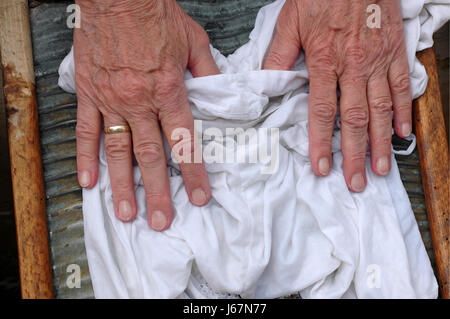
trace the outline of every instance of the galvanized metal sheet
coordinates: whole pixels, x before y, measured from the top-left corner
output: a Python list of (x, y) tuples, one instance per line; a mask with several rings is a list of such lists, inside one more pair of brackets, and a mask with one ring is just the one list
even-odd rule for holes
[[(76, 113), (76, 96), (62, 91), (57, 85), (59, 65), (72, 46), (72, 30), (66, 27), (66, 20), (69, 14), (65, 12), (69, 2), (58, 3), (44, 4), (35, 3), (35, 7), (30, 8), (36, 84), (39, 112), (39, 120), (47, 201), (47, 212), (54, 280), (55, 294), (56, 298), (94, 298), (85, 251), (82, 212), (82, 203), (81, 190), (77, 183), (76, 170), (76, 152), (75, 135)], [(74, 264), (79, 265), (81, 272), (81, 288), (71, 288), (65, 283), (71, 274), (67, 272), (69, 266)]]

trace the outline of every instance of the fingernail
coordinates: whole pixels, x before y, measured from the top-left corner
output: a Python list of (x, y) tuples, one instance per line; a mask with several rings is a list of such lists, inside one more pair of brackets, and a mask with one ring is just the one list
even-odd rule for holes
[(207, 199), (206, 193), (200, 188), (196, 188), (192, 193), (192, 198), (193, 204), (200, 206), (205, 204)]
[(329, 159), (327, 158), (321, 158), (319, 161), (318, 166), (320, 174), (324, 176), (328, 175), (330, 170)]
[(404, 123), (402, 126), (402, 127), (401, 131), (403, 136), (406, 137), (411, 135), (411, 125), (408, 123)]
[(379, 158), (377, 161), (376, 167), (379, 174), (386, 175), (389, 171), (389, 162), (387, 157), (381, 157), (383, 158)]
[(152, 228), (156, 231), (160, 231), (164, 229), (166, 227), (167, 223), (167, 219), (164, 213), (160, 211), (155, 211), (154, 213), (153, 211), (151, 218)]
[(79, 175), (79, 182), (80, 186), (84, 188), (88, 187), (91, 183), (90, 175), (89, 171), (81, 171)]
[(364, 190), (365, 185), (364, 184), (364, 178), (362, 174), (361, 173), (357, 173), (352, 177), (351, 184), (352, 189), (356, 192), (360, 192)]
[(129, 221), (132, 217), (133, 214), (131, 205), (129, 201), (125, 200), (124, 200), (119, 203), (119, 210), (118, 215), (119, 213), (119, 218), (124, 221)]

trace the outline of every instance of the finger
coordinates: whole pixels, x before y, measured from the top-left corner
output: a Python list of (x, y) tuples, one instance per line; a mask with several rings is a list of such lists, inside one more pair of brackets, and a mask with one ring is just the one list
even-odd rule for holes
[[(105, 134), (105, 147), (112, 190), (116, 217), (124, 222), (132, 221), (136, 217), (137, 211), (137, 207), (135, 195), (133, 175), (131, 133), (119, 133), (117, 134)], [(121, 125), (128, 125), (119, 115), (105, 114), (104, 117), (105, 127)]]
[(99, 144), (101, 125), (101, 116), (97, 108), (96, 108), (86, 99), (79, 93), (78, 101), (76, 133), (77, 155), (77, 162), (78, 180), (81, 187), (86, 188), (93, 188), (97, 182), (98, 174), (98, 164)]
[(367, 88), (367, 82), (363, 80), (340, 80), (341, 97), (340, 103), (341, 113), (341, 120), (342, 150), (344, 161), (343, 166), (345, 179), (350, 190), (356, 192), (360, 192), (364, 190), (366, 183), (365, 163), (366, 159), (368, 115), (367, 96), (366, 92)]
[(386, 73), (381, 73), (371, 77), (368, 83), (367, 91), (370, 117), (369, 127), (371, 158), (372, 170), (377, 174), (382, 176), (387, 175), (390, 169), (392, 130), (392, 104), (389, 86)]
[(298, 22), (297, 9), (294, 1), (289, 1), (284, 4), (277, 21), (272, 42), (265, 58), (263, 69), (280, 70), (290, 70), (297, 59), (300, 51), (301, 45)]
[(394, 111), (394, 115), (395, 131), (399, 136), (404, 138), (409, 136), (412, 131), (412, 96), (410, 86), (409, 66), (405, 50), (401, 50), (403, 52), (394, 59), (390, 66), (388, 76)]
[(219, 74), (220, 72), (211, 54), (210, 46), (210, 42), (208, 36), (204, 30), (197, 24), (194, 25), (195, 34), (192, 35), (193, 39), (190, 43), (190, 47), (188, 67), (194, 77), (208, 76), (213, 75)]
[(177, 155), (178, 159), (177, 161), (180, 167), (183, 177), (187, 193), (192, 204), (199, 206), (203, 206), (207, 204), (211, 197), (211, 193), (209, 181), (202, 157), (200, 145), (194, 131), (194, 121), (187, 100), (187, 94), (183, 83), (179, 81), (168, 85), (173, 87), (174, 94), (170, 97), (160, 101), (162, 105), (160, 116), (161, 124), (165, 135), (173, 153)]
[(331, 167), (332, 160), (331, 153), (332, 138), (335, 118), (337, 111), (337, 78), (336, 74), (325, 69), (319, 69), (309, 68), (310, 78), (309, 113), (309, 149), (312, 168), (316, 175), (321, 176), (325, 176), (329, 174)]
[(134, 153), (140, 168), (146, 193), (148, 220), (150, 227), (156, 231), (165, 231), (170, 225), (173, 218), (173, 211), (171, 199), (170, 188), (167, 170), (167, 166), (161, 134), (157, 119), (155, 115), (148, 115), (146, 117), (130, 123), (134, 147)]

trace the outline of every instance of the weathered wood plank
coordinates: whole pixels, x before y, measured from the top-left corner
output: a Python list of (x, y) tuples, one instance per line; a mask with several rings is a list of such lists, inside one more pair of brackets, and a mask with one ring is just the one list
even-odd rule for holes
[(434, 49), (432, 48), (418, 53), (418, 58), (426, 68), (429, 79), (427, 90), (424, 95), (415, 101), (414, 106), (415, 125), (426, 201), (427, 211), (433, 245), (440, 288), (442, 298), (450, 298), (450, 291), (449, 282), (450, 277), (449, 234), (450, 226), (449, 222), (450, 190), (449, 175), (450, 169), (448, 144), (442, 106)]
[(1, 60), (3, 72), (5, 105), (7, 114), (11, 172), (20, 269), (21, 289), (23, 298), (51, 298), (53, 294), (53, 289), (46, 217), (46, 212), (41, 153), (39, 138), (38, 115), (35, 92), (33, 63), (27, 0), (3, 0), (0, 4), (0, 42)]

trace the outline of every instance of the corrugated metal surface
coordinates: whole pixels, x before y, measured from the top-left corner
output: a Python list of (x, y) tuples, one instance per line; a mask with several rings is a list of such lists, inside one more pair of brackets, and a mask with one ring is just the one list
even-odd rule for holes
[(420, 232), (433, 267), (435, 270), (435, 259), (432, 245), (430, 229), (427, 216), (424, 191), (423, 192), (418, 151), (417, 148), (414, 153), (409, 156), (396, 156), (399, 169), (403, 183), (407, 191), (419, 228)]
[[(75, 145), (76, 96), (62, 92), (57, 85), (57, 72), (59, 64), (70, 49), (72, 42), (72, 31), (66, 27), (66, 6), (72, 2), (44, 3), (33, 1), (30, 10), (35, 63), (36, 84), (40, 118), (40, 125), (48, 210), (48, 218), (53, 266), (56, 298), (92, 298), (93, 294), (88, 269), (83, 238), (82, 207), (81, 191), (78, 185), (76, 176)], [(192, 1), (184, 0), (178, 2), (186, 11), (206, 29), (212, 40), (214, 46), (227, 55), (247, 41), (258, 10), (263, 5), (268, 4), (272, 0), (198, 0)], [(408, 190), (425, 243), (432, 259), (431, 243), (417, 156), (416, 153), (408, 157), (399, 157), (400, 168), (404, 182)], [(66, 284), (68, 274), (66, 270), (70, 264), (78, 264), (82, 271), (82, 284), (80, 289), (69, 289)]]
[[(66, 8), (69, 3), (42, 4), (30, 9), (36, 80), (36, 86), (40, 119), (39, 119), (47, 201), (47, 209), (55, 292), (56, 298), (88, 298), (93, 296), (86, 256), (84, 242), (81, 190), (77, 183), (76, 170), (76, 153), (75, 134), (76, 112), (76, 96), (64, 92), (57, 86), (59, 64), (70, 49), (72, 42), (72, 31), (66, 27)], [(68, 276), (67, 267), (72, 264), (77, 264), (81, 267), (82, 281), (81, 288), (69, 289), (66, 283)]]

